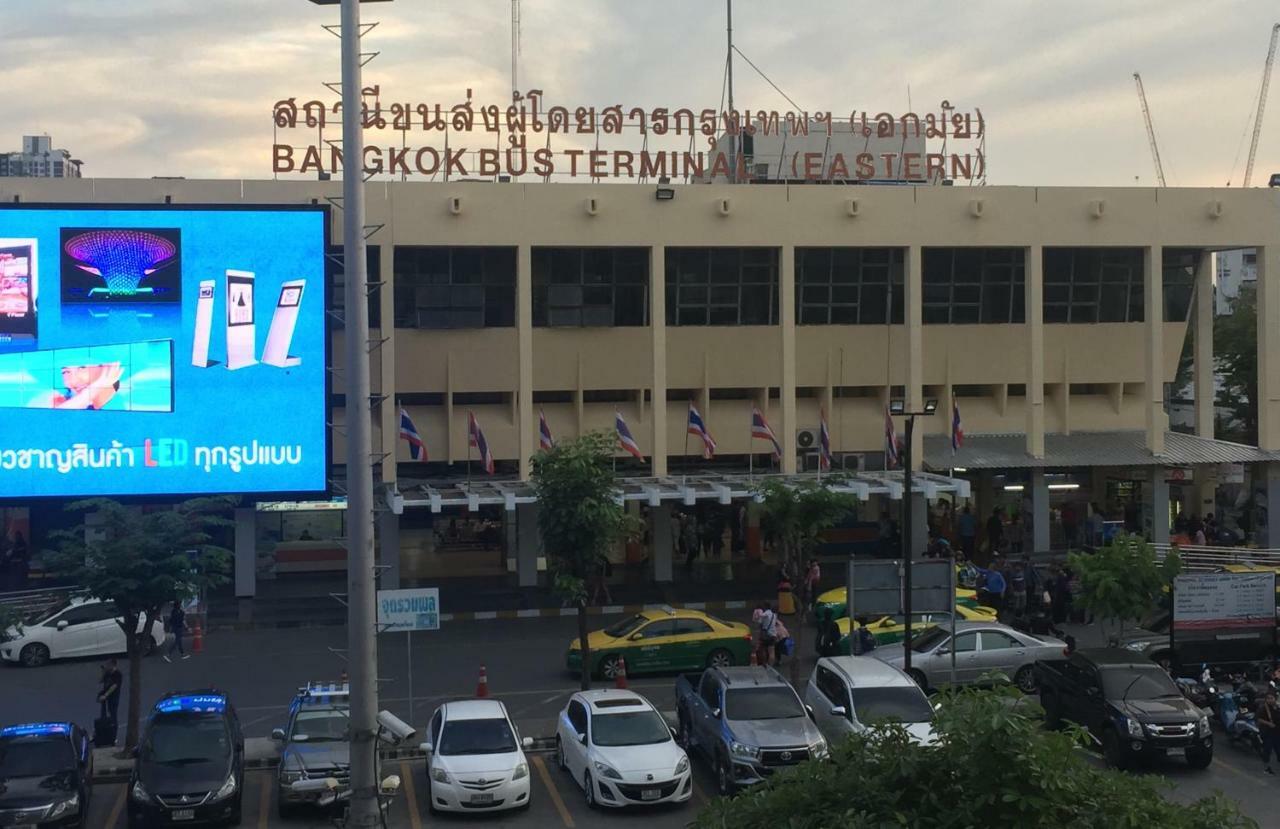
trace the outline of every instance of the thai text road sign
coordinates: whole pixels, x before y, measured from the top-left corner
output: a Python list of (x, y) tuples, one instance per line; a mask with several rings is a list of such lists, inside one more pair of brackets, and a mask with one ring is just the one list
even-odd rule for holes
[(415, 589), (377, 590), (377, 623), (380, 630), (393, 631), (439, 630), (439, 588), (413, 588)]

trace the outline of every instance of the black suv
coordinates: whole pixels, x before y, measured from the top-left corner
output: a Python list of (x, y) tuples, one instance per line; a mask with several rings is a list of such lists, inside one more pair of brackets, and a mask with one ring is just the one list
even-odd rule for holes
[(215, 689), (183, 693), (171, 693), (161, 698), (153, 708), (144, 727), (135, 765), (129, 781), (129, 828), (180, 825), (236, 825), (240, 822), (244, 772), (244, 742), (239, 720), (226, 695)]
[(88, 736), (83, 729), (69, 722), (23, 724), (0, 728), (0, 826), (83, 827), (92, 785), (92, 753)]

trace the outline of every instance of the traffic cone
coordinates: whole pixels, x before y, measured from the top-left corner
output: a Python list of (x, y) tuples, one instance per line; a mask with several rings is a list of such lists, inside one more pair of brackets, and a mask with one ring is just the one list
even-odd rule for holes
[(620, 689), (627, 689), (627, 681), (625, 657), (620, 656), (618, 663), (618, 671), (615, 677), (615, 688)]
[(202, 626), (198, 620), (195, 623), (192, 635), (191, 648), (193, 654), (200, 654), (203, 650), (203, 635)]
[(475, 697), (479, 698), (488, 698), (488, 683), (486, 666), (482, 663), (480, 667)]

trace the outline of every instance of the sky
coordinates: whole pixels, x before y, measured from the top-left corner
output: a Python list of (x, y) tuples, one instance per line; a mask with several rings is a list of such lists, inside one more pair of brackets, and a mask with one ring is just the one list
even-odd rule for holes
[[(1280, 19), (1275, 0), (972, 0), (900, 0), (890, 3), (825, 0), (739, 1), (733, 7), (735, 46), (805, 110), (933, 112), (944, 98), (961, 109), (981, 108), (986, 121), (988, 183), (1007, 185), (1153, 185), (1156, 179), (1132, 75), (1141, 71), (1170, 186), (1237, 186), (1241, 183), (1271, 26)], [(286, 97), (335, 99), (322, 83), (339, 79), (338, 40), (321, 27), (338, 21), (338, 10), (301, 0), (47, 0), (5, 8), (0, 84), (4, 101), (0, 150), (18, 150), (22, 134), (46, 133), (83, 162), (86, 177), (271, 178), (272, 104)], [(544, 105), (715, 108), (721, 101), (726, 40), (723, 0), (522, 0), (521, 87), (544, 89)], [(383, 101), (459, 103), (471, 88), (477, 102), (506, 102), (510, 93), (511, 0), (397, 0), (363, 5), (365, 21), (379, 21), (363, 48), (381, 53), (365, 68), (365, 85), (380, 84)], [(743, 60), (736, 59), (734, 89), (738, 108), (787, 110), (789, 103)], [(1280, 169), (1280, 89), (1273, 83), (1253, 177), (1256, 186)]]

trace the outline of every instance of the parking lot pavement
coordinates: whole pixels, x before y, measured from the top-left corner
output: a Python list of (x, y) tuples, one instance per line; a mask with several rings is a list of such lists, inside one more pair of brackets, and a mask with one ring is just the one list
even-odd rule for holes
[[(590, 811), (581, 790), (555, 766), (552, 755), (531, 755), (532, 793), (528, 810), (487, 814), (479, 822), (488, 829), (577, 829), (581, 827), (613, 826), (652, 829), (677, 829), (686, 825), (706, 802), (712, 781), (709, 772), (695, 765), (695, 797), (683, 806), (642, 808), (633, 810)], [(426, 826), (476, 826), (478, 815), (431, 815), (427, 807), (425, 774), (422, 761), (403, 761), (384, 765), (384, 773), (399, 773), (403, 787), (388, 811), (387, 829), (421, 829)], [(273, 771), (251, 771), (246, 774), (241, 827), (254, 829), (333, 829), (337, 811), (319, 811), (282, 821), (276, 814)], [(86, 825), (98, 829), (124, 829), (128, 822), (125, 813), (126, 784), (119, 783), (95, 786)]]

